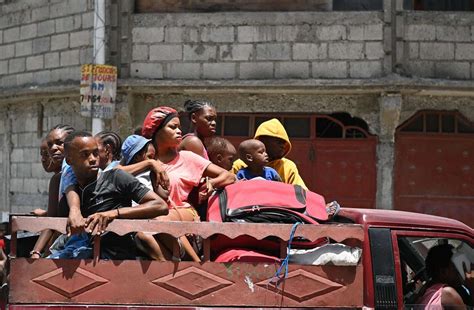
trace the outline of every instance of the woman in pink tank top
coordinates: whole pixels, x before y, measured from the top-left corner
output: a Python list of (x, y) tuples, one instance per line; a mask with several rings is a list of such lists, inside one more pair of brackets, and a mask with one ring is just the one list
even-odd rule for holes
[(215, 107), (209, 101), (193, 100), (187, 100), (184, 104), (185, 111), (187, 112), (194, 132), (184, 135), (181, 143), (179, 147), (180, 150), (187, 150), (193, 152), (202, 157), (208, 160), (209, 159), (205, 145), (205, 140), (214, 136), (216, 132), (216, 121), (217, 115)]
[(416, 303), (425, 306), (424, 309), (466, 309), (466, 306), (458, 292), (453, 288), (462, 286), (463, 280), (456, 268), (451, 259), (453, 255), (452, 246), (447, 244), (433, 246), (429, 251), (425, 261), (427, 274), (430, 278), (428, 287), (423, 295), (418, 299)]

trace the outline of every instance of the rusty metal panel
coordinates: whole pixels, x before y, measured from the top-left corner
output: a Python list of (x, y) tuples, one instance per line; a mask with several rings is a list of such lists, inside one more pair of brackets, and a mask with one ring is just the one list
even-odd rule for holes
[(414, 134), (404, 134), (397, 134), (395, 158), (395, 190), (394, 201), (395, 209), (449, 217), (459, 220), (473, 227), (474, 221), (474, 139), (467, 135), (444, 134), (440, 135)]
[(315, 179), (313, 190), (323, 195), (327, 201), (336, 200), (344, 207), (369, 208), (375, 208), (376, 184), (376, 147), (377, 139), (373, 137), (359, 140), (360, 139), (315, 140), (313, 143), (315, 150), (315, 157), (311, 171)]
[(10, 304), (35, 303), (49, 303), (143, 305), (196, 306), (297, 307), (361, 307), (363, 303), (363, 265), (352, 267), (290, 265), (287, 279), (277, 287), (269, 282), (279, 266), (270, 264), (231, 263), (227, 264), (209, 262), (205, 263), (184, 262), (128, 261), (58, 260), (14, 258), (11, 263), (11, 271), (15, 276), (11, 282), (10, 297)]

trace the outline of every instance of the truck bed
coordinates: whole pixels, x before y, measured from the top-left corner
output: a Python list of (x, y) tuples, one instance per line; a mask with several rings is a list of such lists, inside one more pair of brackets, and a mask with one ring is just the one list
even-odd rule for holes
[[(350, 307), (363, 307), (363, 267), (360, 261), (357, 266), (322, 266), (289, 264), (288, 278), (270, 282), (281, 264), (275, 263), (221, 263), (210, 261), (211, 239), (218, 234), (232, 239), (245, 235), (261, 240), (268, 237), (278, 238), (280, 242), (280, 257), (285, 258), (292, 225), (278, 224), (161, 222), (150, 220), (114, 220), (107, 229), (120, 235), (132, 232), (141, 231), (166, 233), (176, 237), (191, 233), (203, 237), (203, 262), (160, 262), (148, 260), (99, 260), (100, 241), (95, 243), (93, 260), (58, 260), (15, 257), (16, 245), (16, 232), (23, 230), (37, 232), (47, 228), (65, 233), (66, 219), (54, 218), (12, 217), (12, 233), (9, 304), (12, 309), (37, 305), (62, 306), (70, 307), (83, 305), (195, 307)], [(347, 243), (361, 247), (364, 240), (363, 226), (352, 224), (327, 224), (323, 225), (299, 225), (294, 235), (312, 241), (326, 236), (335, 242)]]

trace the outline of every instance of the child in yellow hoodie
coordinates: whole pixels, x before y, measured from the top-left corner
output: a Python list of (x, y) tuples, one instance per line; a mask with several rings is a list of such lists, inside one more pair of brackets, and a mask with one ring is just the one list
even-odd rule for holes
[[(291, 145), (286, 130), (278, 119), (272, 119), (262, 123), (257, 129), (254, 138), (264, 143), (265, 145), (269, 160), (268, 166), (276, 170), (284, 183), (299, 185), (306, 189), (307, 188), (299, 173), (295, 163), (289, 159), (284, 157), (291, 151)], [(234, 162), (232, 169), (234, 174), (241, 169), (246, 167), (246, 163), (239, 159)]]

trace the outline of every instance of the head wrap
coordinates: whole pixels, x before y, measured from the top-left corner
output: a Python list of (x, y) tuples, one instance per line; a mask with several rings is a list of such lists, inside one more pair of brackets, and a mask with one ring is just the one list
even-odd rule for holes
[(168, 107), (156, 107), (151, 110), (147, 115), (143, 123), (142, 130), (142, 136), (150, 140), (158, 130), (162, 128), (173, 118), (179, 116), (176, 110), (172, 108)]

